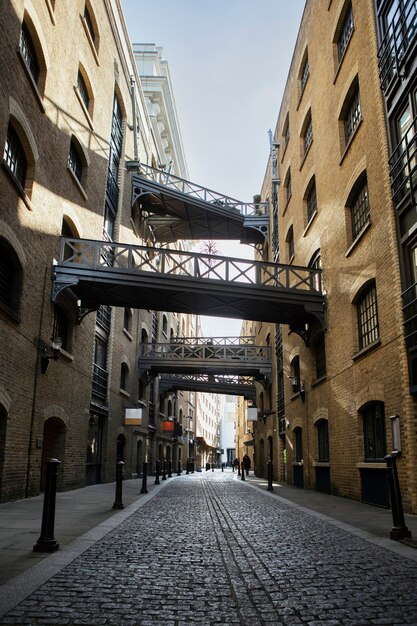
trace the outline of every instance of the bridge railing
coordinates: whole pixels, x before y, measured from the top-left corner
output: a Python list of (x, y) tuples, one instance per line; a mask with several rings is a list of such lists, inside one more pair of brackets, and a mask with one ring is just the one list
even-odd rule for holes
[[(269, 203), (244, 203), (236, 199), (217, 192), (179, 177), (166, 171), (157, 169), (145, 164), (139, 163), (136, 172), (132, 172), (140, 179), (149, 180), (168, 189), (225, 209), (235, 210), (245, 216), (264, 215), (268, 215)], [(134, 190), (138, 182), (133, 176), (132, 182)], [(133, 167), (134, 163), (129, 163), (129, 170)], [(132, 197), (135, 198), (135, 192)]]
[(271, 350), (270, 346), (259, 346), (247, 344), (237, 345), (216, 345), (205, 342), (191, 344), (165, 343), (141, 343), (139, 349), (139, 357), (141, 361), (148, 360), (193, 361), (197, 359), (207, 361), (215, 360), (230, 361), (261, 364), (264, 366), (271, 363)]
[(169, 382), (173, 383), (186, 381), (198, 383), (208, 383), (212, 382), (229, 385), (242, 386), (252, 388), (254, 385), (254, 378), (250, 376), (227, 375), (213, 374), (171, 374), (165, 373), (159, 376), (159, 380), (167, 383)]
[[(317, 295), (322, 295), (320, 269), (292, 265), (203, 254), (199, 253), (121, 243), (82, 239), (62, 238), (59, 259), (59, 266), (75, 269), (102, 270), (106, 272), (124, 272), (131, 275), (151, 273), (156, 276), (186, 277), (191, 279), (217, 281), (266, 287), (307, 292)], [(108, 258), (112, 260), (110, 265)]]

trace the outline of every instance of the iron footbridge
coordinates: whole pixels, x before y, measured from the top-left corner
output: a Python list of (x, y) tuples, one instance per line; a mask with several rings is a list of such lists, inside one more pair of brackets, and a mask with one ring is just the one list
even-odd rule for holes
[(256, 385), (253, 377), (231, 375), (211, 374), (197, 374), (193, 375), (179, 374), (161, 374), (158, 376), (159, 384), (159, 390), (163, 393), (174, 393), (178, 391), (182, 391), (205, 392), (237, 396), (242, 396), (247, 400), (256, 401)]
[(143, 227), (141, 233), (146, 240), (146, 234), (151, 233), (154, 240), (158, 243), (170, 243), (180, 240), (236, 240), (247, 244), (251, 243), (258, 244), (269, 240), (269, 203), (245, 203), (186, 180), (165, 171), (131, 160), (126, 166), (132, 173), (132, 210), (139, 218), (139, 222)]
[(309, 324), (318, 322), (324, 328), (325, 297), (321, 289), (321, 270), (291, 265), (211, 255), (113, 242), (85, 239), (61, 238), (58, 262), (53, 268), (53, 280), (52, 299), (57, 302), (63, 292), (70, 290), (79, 302), (80, 308), (85, 312), (96, 310), (102, 305), (205, 315), (286, 324), (296, 332), (304, 333)]

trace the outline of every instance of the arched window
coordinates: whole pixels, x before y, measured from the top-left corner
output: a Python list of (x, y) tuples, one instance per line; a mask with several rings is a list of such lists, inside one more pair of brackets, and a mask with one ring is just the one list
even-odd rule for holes
[(19, 184), (22, 189), (24, 189), (25, 185), (27, 170), (27, 158), (21, 142), (17, 132), (13, 125), (9, 122), (5, 147), (3, 156), (5, 164), (13, 175), (15, 179)]
[(364, 453), (365, 460), (370, 461), (374, 461), (383, 460), (386, 454), (386, 434), (385, 421), (384, 406), (383, 402), (369, 402), (363, 407), (359, 411), (363, 419)]
[(303, 157), (305, 157), (313, 141), (313, 131), (312, 122), (311, 109), (309, 111), (304, 122), (301, 135), (302, 139), (302, 145), (303, 149), (302, 151)]
[(294, 241), (294, 235), (293, 226), (290, 226), (290, 227), (287, 234), (286, 240), (287, 244), (288, 256), (288, 262), (290, 262), (294, 256), (295, 252)]
[(329, 462), (329, 448), (328, 425), (328, 421), (325, 419), (321, 419), (316, 423), (318, 442), (318, 462)]
[(318, 250), (312, 257), (309, 263), (308, 267), (314, 270), (320, 270), (312, 274), (311, 281), (311, 287), (316, 290), (320, 292), (323, 288), (322, 279), (321, 269), (322, 271), (322, 262), (320, 250)]
[(40, 66), (36, 52), (34, 43), (28, 26), (26, 22), (23, 22), (22, 25), (20, 37), (19, 48), (26, 65), (36, 85), (38, 85), (40, 70)]
[(283, 139), (284, 149), (285, 149), (289, 142), (290, 138), (290, 131), (289, 118), (289, 114), (287, 114), (284, 124), (282, 135), (283, 135)]
[(167, 338), (168, 334), (168, 323), (167, 318), (164, 314), (163, 316), (163, 320), (162, 329), (163, 333)]
[(65, 351), (69, 351), (69, 331), (70, 327), (69, 323), (68, 318), (64, 310), (60, 306), (56, 305), (54, 307), (54, 315), (52, 335), (53, 338), (57, 337), (61, 338), (62, 343), (62, 347)]
[(301, 387), (300, 374), (300, 360), (298, 355), (292, 359), (291, 364), (291, 379), (292, 391), (294, 394), (299, 392)]
[(346, 205), (349, 210), (350, 214), (352, 241), (354, 241), (363, 231), (370, 222), (370, 207), (366, 172), (363, 172), (355, 183), (350, 194)]
[(96, 18), (90, 0), (86, 0), (84, 7), (84, 14), (81, 16), (81, 20), (94, 57), (97, 64), (99, 64), (98, 54), (99, 50), (100, 39), (98, 26)]
[(94, 101), (92, 89), (91, 84), (85, 71), (83, 67), (80, 65), (78, 72), (77, 78), (76, 93), (86, 112), (91, 119), (93, 116), (93, 105)]
[(23, 273), (21, 265), (17, 255), (8, 241), (0, 237), (0, 306), (10, 312), (17, 316), (19, 312)]
[(359, 349), (365, 348), (379, 339), (379, 329), (378, 318), (376, 284), (371, 282), (361, 291), (356, 301), (358, 324), (358, 329)]
[(124, 308), (123, 329), (130, 333), (131, 329), (132, 317), (132, 313), (130, 308), (126, 307)]
[(315, 339), (312, 346), (314, 354), (315, 370), (316, 379), (323, 378), (326, 374), (326, 362), (325, 341), (325, 337), (324, 332), (321, 332)]
[(353, 80), (342, 107), (341, 113), (339, 118), (343, 126), (344, 136), (344, 143), (346, 147), (349, 144), (353, 137), (362, 119), (361, 105), (360, 101), (358, 76)]
[(301, 427), (297, 427), (294, 429), (295, 445), (295, 461), (298, 462), (302, 462), (303, 460), (303, 448), (302, 435), (302, 431)]
[(336, 31), (336, 35), (337, 55), (338, 61), (341, 62), (350, 40), (352, 34), (354, 29), (354, 25), (352, 5), (350, 0), (345, 6), (340, 18), (338, 27)]
[(290, 169), (289, 169), (286, 175), (284, 182), (285, 195), (286, 203), (290, 201), (292, 194), (291, 173)]
[(317, 212), (317, 199), (315, 178), (314, 175), (307, 188), (305, 195), (306, 214), (307, 218), (307, 225), (313, 217)]
[(125, 390), (126, 390), (127, 387), (129, 370), (128, 366), (124, 361), (121, 365), (120, 376), (120, 389)]
[(78, 140), (72, 135), (70, 146), (68, 158), (68, 167), (78, 183), (83, 187), (85, 187), (86, 174), (87, 164), (84, 153)]
[(303, 58), (299, 75), (300, 87), (300, 94), (302, 95), (303, 92), (310, 74), (310, 71), (308, 55), (308, 51), (306, 50), (304, 55)]

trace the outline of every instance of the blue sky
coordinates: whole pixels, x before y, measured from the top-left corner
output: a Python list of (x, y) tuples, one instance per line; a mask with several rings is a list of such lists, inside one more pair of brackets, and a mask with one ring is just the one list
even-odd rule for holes
[[(251, 202), (254, 195), (260, 192), (269, 153), (268, 128), (274, 129), (304, 7), (305, 0), (157, 0), (121, 0), (127, 26), (132, 43), (153, 43), (164, 48), (165, 57), (169, 65), (175, 100), (190, 178), (194, 182), (246, 202)], [(220, 253), (229, 256), (248, 257), (247, 247), (227, 243), (220, 247)], [(222, 333), (238, 326), (222, 319)], [(206, 334), (211, 332), (208, 324)], [(213, 324), (213, 335), (217, 324)]]

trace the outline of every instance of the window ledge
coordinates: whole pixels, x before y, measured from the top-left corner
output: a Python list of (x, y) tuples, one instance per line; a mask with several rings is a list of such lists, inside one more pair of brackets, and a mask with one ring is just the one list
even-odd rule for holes
[(60, 359), (62, 356), (63, 358), (63, 359), (69, 362), (73, 362), (74, 360), (74, 356), (63, 348), (61, 348), (59, 352)]
[(360, 462), (356, 463), (356, 468), (359, 469), (381, 469), (386, 470), (387, 466), (385, 462), (381, 462), (375, 461), (371, 460), (373, 461), (364, 462)]
[(124, 389), (120, 388), (119, 391), (120, 395), (121, 395), (126, 398), (130, 398), (130, 394)]
[(304, 231), (302, 236), (305, 237), (310, 229), (311, 226), (313, 222), (314, 222), (317, 215), (317, 210), (316, 210), (308, 222), (306, 227)]
[(286, 144), (284, 141), (284, 145), (282, 154), (281, 159), (281, 163), (283, 162), (287, 149), (287, 147), (289, 143), (290, 139), (289, 138)]
[(381, 345), (381, 341), (379, 337), (378, 339), (373, 342), (352, 355), (352, 360), (356, 360), (366, 355), (367, 353), (372, 351)]
[(345, 254), (345, 257), (348, 257), (356, 247), (362, 239), (366, 232), (368, 231), (372, 224), (371, 219), (368, 219), (368, 220), (360, 232), (350, 246)]
[(303, 466), (303, 461), (295, 461), (297, 462), (293, 462), (292, 464), (293, 468), (295, 466)]
[(290, 203), (292, 195), (286, 200), (285, 206), (284, 204), (283, 214), (284, 216), (286, 212)]
[(78, 87), (74, 85), (74, 90), (76, 94), (78, 100), (85, 116), (90, 129), (94, 131), (94, 128), (92, 119), (85, 105), (79, 92)]
[(80, 13), (80, 18), (84, 28), (88, 41), (94, 57), (97, 66), (100, 66), (100, 63), (97, 50), (89, 30), (85, 19), (83, 15), (81, 14)]
[(87, 200), (87, 195), (82, 185), (77, 178), (69, 165), (67, 165), (67, 170), (69, 173), (71, 178), (75, 184), (78, 189), (84, 200)]
[(4, 170), (13, 186), (24, 203), (28, 209), (28, 210), (33, 211), (33, 207), (30, 199), (27, 193), (22, 187), (19, 182), (6, 164), (3, 158), (1, 162), (2, 169)]
[(296, 108), (297, 112), (301, 104), (306, 88), (307, 84), (309, 80), (310, 73), (309, 73), (306, 81), (303, 87), (302, 88), (298, 101)]
[(330, 463), (327, 461), (316, 461), (318, 462), (313, 462), (313, 467), (317, 467), (330, 468)]
[(43, 103), (43, 99), (39, 91), (38, 86), (35, 81), (28, 67), (19, 47), (17, 49), (17, 53), (24, 70), (29, 81), (30, 86), (39, 107), (42, 113), (45, 113), (45, 108)]
[(133, 341), (133, 338), (130, 332), (125, 328), (123, 328), (123, 334), (131, 341)]
[(360, 119), (355, 129), (344, 148), (339, 164), (339, 166), (341, 166), (346, 156), (349, 151), (352, 144), (357, 134), (359, 129), (362, 125), (363, 119), (362, 114), (360, 118)]

